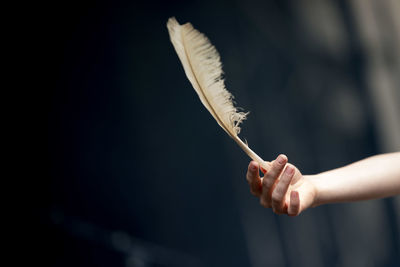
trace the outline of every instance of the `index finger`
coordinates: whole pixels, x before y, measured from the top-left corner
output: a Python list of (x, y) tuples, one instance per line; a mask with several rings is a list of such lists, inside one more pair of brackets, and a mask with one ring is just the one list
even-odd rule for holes
[(257, 162), (253, 161), (251, 161), (248, 167), (247, 173), (246, 175), (246, 179), (248, 182), (250, 186), (250, 190), (252, 194), (256, 196), (260, 196), (262, 191), (262, 188), (261, 179), (259, 175), (259, 166)]

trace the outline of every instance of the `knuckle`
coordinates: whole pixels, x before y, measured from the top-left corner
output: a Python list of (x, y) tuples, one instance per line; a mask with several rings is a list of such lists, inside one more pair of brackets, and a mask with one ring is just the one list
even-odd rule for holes
[(268, 203), (264, 198), (260, 198), (260, 205), (264, 207), (265, 208), (269, 208), (270, 207)]
[(265, 186), (265, 188), (268, 184), (268, 182), (266, 178), (265, 177), (262, 181), (262, 186)]
[(279, 166), (273, 166), (270, 171), (270, 172), (266, 174), (266, 178), (267, 177), (272, 180), (274, 180), (278, 178), (279, 174), (280, 173), (282, 168)]
[(251, 171), (251, 163), (249, 163), (248, 167), (248, 171)]
[(286, 161), (282, 161), (280, 162), (279, 160), (275, 160), (273, 164), (273, 166), (277, 167), (275, 168), (279, 168), (284, 165), (285, 165)]
[(250, 193), (255, 196), (259, 196), (258, 195), (257, 191), (252, 188), (250, 188)]
[(265, 208), (266, 208), (266, 204), (263, 199), (260, 199), (260, 205), (264, 207)]
[(251, 180), (249, 176), (249, 174), (247, 174), (246, 177), (246, 181), (248, 182), (252, 181)]
[(250, 166), (249, 166), (247, 170), (247, 173), (248, 175), (252, 173), (252, 170)]
[(279, 203), (281, 199), (281, 197), (280, 193), (275, 190), (272, 194), (272, 195), (271, 197), (273, 202), (275, 203)]
[(274, 179), (277, 178), (278, 170), (276, 168), (272, 167), (270, 171), (270, 172), (267, 173), (266, 176), (267, 177), (270, 179)]
[(270, 188), (271, 187), (271, 183), (270, 179), (264, 178), (262, 181), (262, 186), (266, 188)]
[(248, 172), (253, 173), (256, 171), (257, 167), (253, 164), (252, 165), (252, 161), (248, 166)]
[(275, 213), (279, 215), (283, 214), (284, 213), (282, 208), (281, 208), (278, 206), (274, 206), (273, 210), (274, 212)]
[(278, 187), (277, 185), (274, 191), (273, 194), (274, 196), (274, 193), (277, 197), (282, 198), (282, 197), (284, 193), (284, 188), (282, 188), (278, 183)]
[(300, 205), (299, 204), (301, 203), (295, 202), (293, 203), (291, 203), (291, 207), (296, 210), (297, 209), (298, 209)]
[(273, 162), (272, 168), (276, 170), (277, 168), (281, 168), (279, 167), (283, 164), (279, 163), (277, 160)]

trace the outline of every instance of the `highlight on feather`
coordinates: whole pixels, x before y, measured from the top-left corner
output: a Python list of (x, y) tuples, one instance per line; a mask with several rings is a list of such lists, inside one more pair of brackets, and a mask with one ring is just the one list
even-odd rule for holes
[(167, 26), (171, 41), (182, 64), (186, 75), (199, 97), (201, 101), (217, 122), (224, 130), (245, 152), (249, 156), (256, 161), (267, 170), (269, 169), (265, 162), (244, 143), (238, 136), (240, 132), (240, 123), (245, 120), (248, 113), (240, 112), (233, 104), (233, 97), (231, 93), (226, 90), (223, 77), (222, 65), (220, 60), (220, 56), (216, 49), (205, 35), (194, 29), (190, 23), (180, 25), (174, 17), (168, 19)]

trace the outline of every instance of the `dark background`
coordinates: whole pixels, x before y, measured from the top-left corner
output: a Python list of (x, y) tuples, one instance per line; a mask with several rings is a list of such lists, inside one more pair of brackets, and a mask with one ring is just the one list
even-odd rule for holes
[[(46, 111), (48, 156), (46, 178), (40, 192), (42, 200), (36, 210), (43, 230), (35, 237), (45, 241), (46, 247), (38, 253), (44, 263), (54, 266), (394, 266), (400, 265), (399, 204), (396, 198), (358, 203), (328, 205), (308, 210), (296, 218), (276, 215), (260, 206), (257, 199), (248, 192), (245, 175), (249, 159), (216, 123), (200, 102), (186, 77), (168, 36), (166, 24), (169, 17), (175, 16), (181, 24), (189, 21), (208, 36), (220, 53), (226, 75), (226, 87), (235, 95), (238, 106), (252, 112), (243, 124), (241, 135), (264, 160), (272, 160), (281, 152), (305, 174), (312, 174), (338, 167), (378, 153), (398, 150), (383, 133), (390, 130), (379, 123), (379, 108), (369, 88), (370, 51), (363, 38), (355, 6), (346, 1), (215, 1), (67, 2), (45, 6), (52, 12), (43, 12), (45, 39), (43, 49), (49, 60), (47, 76), (50, 86), (44, 106)], [(394, 47), (386, 46), (385, 59), (394, 58)]]

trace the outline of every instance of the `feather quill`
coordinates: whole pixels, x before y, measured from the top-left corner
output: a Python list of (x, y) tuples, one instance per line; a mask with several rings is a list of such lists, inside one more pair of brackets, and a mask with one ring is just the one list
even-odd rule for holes
[(219, 54), (216, 49), (205, 35), (196, 30), (190, 23), (180, 25), (174, 17), (168, 19), (167, 26), (171, 41), (182, 64), (186, 75), (199, 97), (201, 101), (217, 122), (223, 129), (242, 149), (248, 156), (259, 163), (263, 168), (267, 170), (268, 166), (265, 161), (261, 158), (244, 143), (238, 136), (240, 132), (240, 123), (245, 120), (248, 113), (240, 112), (233, 104), (233, 95), (225, 88), (222, 67)]

